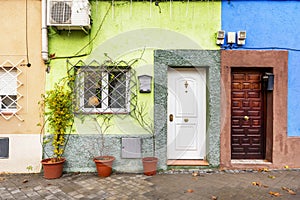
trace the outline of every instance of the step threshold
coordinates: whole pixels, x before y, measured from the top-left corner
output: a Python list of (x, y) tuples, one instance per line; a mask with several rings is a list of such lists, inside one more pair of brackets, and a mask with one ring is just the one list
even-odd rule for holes
[(251, 159), (244, 159), (246, 160), (242, 159), (235, 159), (231, 160), (231, 163), (234, 164), (247, 164), (251, 165), (256, 164), (271, 164), (273, 163), (267, 160), (265, 160), (257, 159), (259, 160)]
[(167, 165), (174, 166), (209, 166), (209, 163), (205, 160), (168, 160), (167, 163)]

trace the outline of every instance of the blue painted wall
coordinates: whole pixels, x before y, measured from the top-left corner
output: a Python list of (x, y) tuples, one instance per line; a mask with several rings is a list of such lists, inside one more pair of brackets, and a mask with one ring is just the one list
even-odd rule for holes
[(222, 0), (222, 29), (229, 33), (231, 31), (236, 32), (240, 30), (247, 30), (247, 36), (246, 43), (243, 47), (239, 47), (235, 49), (262, 49), (266, 50), (270, 49), (280, 49), (289, 51), (288, 70), (288, 136), (300, 136), (300, 19), (300, 1), (282, 1), (258, 0), (254, 1), (230, 0), (232, 1)]

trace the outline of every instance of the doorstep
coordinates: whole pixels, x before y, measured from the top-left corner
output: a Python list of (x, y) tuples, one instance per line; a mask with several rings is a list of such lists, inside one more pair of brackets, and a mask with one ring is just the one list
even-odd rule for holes
[(246, 160), (240, 159), (233, 159), (232, 161), (231, 159), (231, 164), (245, 164), (252, 165), (265, 164), (269, 164), (269, 165), (273, 163), (268, 161), (269, 160), (265, 160), (257, 159), (259, 160), (251, 159), (244, 159)]
[(176, 166), (209, 166), (209, 163), (205, 160), (168, 160), (167, 163), (167, 165)]

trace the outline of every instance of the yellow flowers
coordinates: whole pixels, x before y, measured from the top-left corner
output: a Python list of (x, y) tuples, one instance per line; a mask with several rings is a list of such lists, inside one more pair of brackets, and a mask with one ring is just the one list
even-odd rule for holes
[(61, 157), (64, 151), (65, 141), (65, 135), (67, 131), (72, 129), (73, 124), (74, 120), (73, 107), (73, 93), (71, 89), (66, 87), (67, 83), (63, 84), (55, 84), (53, 90), (47, 91), (45, 95), (41, 95), (42, 99), (39, 103), (41, 105), (44, 116), (46, 117), (45, 120), (48, 124), (47, 128), (49, 133), (53, 134), (52, 139), (53, 153), (53, 157), (57, 158)]

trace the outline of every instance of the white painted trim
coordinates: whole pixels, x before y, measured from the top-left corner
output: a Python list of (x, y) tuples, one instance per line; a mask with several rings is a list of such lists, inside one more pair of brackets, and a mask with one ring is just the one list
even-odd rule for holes
[(41, 170), (41, 164), (40, 162), (42, 158), (42, 146), (40, 142), (40, 134), (0, 134), (0, 137), (9, 137), (9, 158), (0, 158), (0, 173), (39, 173)]

